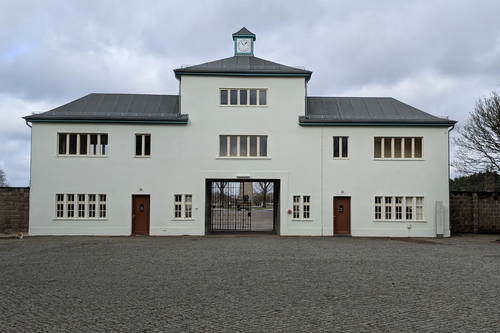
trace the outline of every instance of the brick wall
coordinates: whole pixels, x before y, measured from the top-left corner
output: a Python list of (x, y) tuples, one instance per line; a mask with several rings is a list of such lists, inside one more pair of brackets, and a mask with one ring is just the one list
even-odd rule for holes
[(500, 192), (450, 192), (450, 224), (452, 233), (462, 232), (471, 233), (500, 233)]
[(0, 233), (8, 233), (27, 232), (29, 224), (29, 198), (30, 188), (0, 187)]

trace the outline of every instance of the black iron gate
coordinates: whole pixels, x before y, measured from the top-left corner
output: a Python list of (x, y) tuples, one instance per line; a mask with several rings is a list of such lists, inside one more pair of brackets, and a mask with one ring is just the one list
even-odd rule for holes
[(243, 184), (252, 182), (235, 182), (211, 181), (210, 223), (209, 227), (211, 232), (224, 231), (251, 231), (251, 215), (252, 209), (251, 194), (244, 191), (250, 192), (252, 186), (245, 185)]

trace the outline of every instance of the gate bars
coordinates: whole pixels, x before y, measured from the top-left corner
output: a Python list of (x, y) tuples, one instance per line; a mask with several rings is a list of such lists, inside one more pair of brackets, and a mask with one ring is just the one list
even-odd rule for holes
[(211, 216), (210, 231), (251, 231), (251, 209), (252, 203), (250, 199), (252, 195), (244, 191), (244, 182), (233, 182), (211, 181)]

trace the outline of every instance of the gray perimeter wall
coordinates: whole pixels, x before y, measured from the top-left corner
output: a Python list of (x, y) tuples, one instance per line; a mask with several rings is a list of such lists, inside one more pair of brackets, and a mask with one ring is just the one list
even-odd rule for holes
[(450, 224), (452, 233), (500, 233), (500, 192), (450, 192)]
[(28, 231), (29, 221), (29, 201), (30, 187), (24, 187), (18, 188), (16, 187), (0, 187), (0, 233), (4, 233), (9, 234), (9, 233), (26, 232)]

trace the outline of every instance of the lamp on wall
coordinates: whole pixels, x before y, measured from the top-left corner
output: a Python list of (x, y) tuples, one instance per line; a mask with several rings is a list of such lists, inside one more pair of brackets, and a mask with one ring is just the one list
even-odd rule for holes
[(240, 173), (235, 175), (237, 176), (235, 177), (240, 178), (250, 178), (250, 175), (247, 173)]

